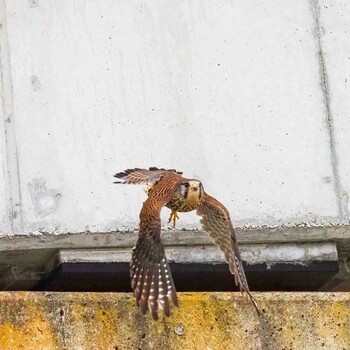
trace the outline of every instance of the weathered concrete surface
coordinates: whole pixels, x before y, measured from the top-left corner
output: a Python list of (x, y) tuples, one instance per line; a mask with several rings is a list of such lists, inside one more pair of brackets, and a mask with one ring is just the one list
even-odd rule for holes
[(349, 26), (350, 7), (348, 1), (339, 1), (319, 0), (320, 8), (319, 18), (320, 26), (320, 47), (323, 54), (323, 67), (324, 79), (328, 92), (326, 104), (328, 107), (327, 113), (329, 122), (331, 126), (332, 137), (330, 146), (333, 148), (333, 161), (338, 173), (338, 177), (336, 189), (338, 193), (338, 204), (344, 217), (350, 218), (349, 194), (350, 196), (350, 139), (348, 136), (350, 133), (350, 118), (348, 117), (350, 112), (350, 70), (349, 59), (350, 55)]
[(179, 293), (180, 308), (174, 309), (170, 318), (153, 322), (149, 316), (143, 317), (134, 306), (134, 301), (130, 294), (102, 293), (16, 293), (2, 292), (0, 296), (0, 350), (24, 349), (29, 350), (72, 350), (173, 349), (220, 350), (224, 349), (245, 350), (317, 350), (321, 349), (344, 350), (350, 349), (350, 293), (273, 293), (255, 294), (262, 311), (260, 319), (250, 304), (237, 293)]
[[(135, 245), (138, 232), (120, 232), (88, 233), (83, 233), (56, 235), (47, 234), (4, 236), (0, 236), (0, 289), (8, 289), (25, 290), (32, 287), (37, 281), (50, 272), (57, 262), (88, 262), (100, 262), (129, 261), (131, 249)], [(335, 226), (333, 227), (287, 227), (252, 229), (237, 229), (236, 231), (243, 258), (248, 264), (265, 263), (271, 266), (276, 263), (281, 262), (304, 265), (316, 261), (336, 261), (338, 258), (346, 262), (350, 256), (350, 226)], [(169, 260), (177, 262), (204, 262), (208, 263), (223, 262), (222, 252), (215, 246), (204, 231), (194, 231), (171, 230), (163, 232), (163, 240)], [(346, 267), (342, 274), (336, 277), (337, 283), (350, 278)]]
[[(135, 0), (128, 2), (85, 0), (64, 1), (54, 0), (41, 1), (0, 0), (1, 27), (0, 31), (2, 102), (0, 109), (2, 139), (0, 157), (5, 169), (0, 172), (0, 182), (5, 184), (5, 189), (0, 188), (0, 196), (6, 200), (0, 204), (0, 232), (30, 233), (36, 231), (55, 233), (88, 231), (101, 232), (137, 227), (140, 207), (145, 197), (140, 188), (113, 186), (111, 176), (115, 171), (134, 166), (162, 166), (182, 169), (186, 175), (201, 178), (207, 191), (227, 204), (236, 225), (268, 226), (300, 223), (325, 225), (348, 221), (348, 131), (349, 89), (347, 64), (349, 49), (347, 38), (349, 3), (344, 1), (328, 10), (327, 1), (308, 0), (220, 1), (164, 2)], [(200, 227), (194, 215), (182, 215), (178, 227), (194, 228)]]
[[(131, 247), (135, 245), (138, 235), (138, 231), (119, 231), (115, 232), (103, 232), (97, 233), (85, 232), (55, 235), (39, 232), (34, 235), (0, 235), (0, 252), (16, 250), (18, 251), (32, 249), (75, 249), (84, 248)], [(259, 244), (263, 243), (267, 244), (276, 243), (327, 242), (332, 241), (336, 242), (341, 246), (346, 245), (350, 243), (350, 226), (344, 224), (344, 226), (312, 227), (281, 227), (251, 228), (237, 229), (235, 230), (239, 244)], [(162, 239), (165, 245), (180, 246), (209, 245), (213, 244), (204, 231), (192, 230), (175, 230), (162, 231)]]
[[(270, 245), (264, 244), (245, 246), (240, 246), (241, 258), (249, 264), (254, 264), (265, 263), (269, 266), (279, 263), (301, 264), (303, 265), (309, 262), (320, 261), (339, 261), (335, 242), (325, 243), (315, 243), (309, 244), (305, 243), (293, 244), (283, 243), (285, 244), (272, 244)], [(131, 260), (131, 248), (127, 249), (76, 249), (60, 250), (58, 260), (60, 263), (67, 262), (128, 262)], [(169, 261), (173, 261), (179, 263), (198, 263), (202, 262), (211, 263), (225, 262), (223, 254), (216, 246), (212, 245), (210, 246), (180, 247), (166, 247), (166, 253)]]

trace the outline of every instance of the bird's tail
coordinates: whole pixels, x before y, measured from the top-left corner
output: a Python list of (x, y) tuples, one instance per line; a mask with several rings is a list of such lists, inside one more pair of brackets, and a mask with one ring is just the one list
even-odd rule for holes
[(160, 241), (156, 242), (150, 237), (140, 236), (136, 245), (133, 249), (132, 254), (132, 259), (130, 265), (131, 284), (137, 304), (144, 315), (149, 308), (154, 319), (158, 319), (158, 307), (161, 308), (166, 316), (170, 316), (170, 311), (169, 298), (175, 306), (178, 306), (178, 302), (175, 288), (168, 262), (165, 255), (163, 246)]

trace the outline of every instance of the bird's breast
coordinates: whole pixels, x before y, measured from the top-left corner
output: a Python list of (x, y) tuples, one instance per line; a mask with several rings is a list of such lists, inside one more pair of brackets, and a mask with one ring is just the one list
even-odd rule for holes
[(197, 205), (199, 203), (200, 199), (200, 195), (199, 191), (195, 191), (197, 192), (189, 192), (186, 199), (185, 200), (188, 204), (193, 205)]
[(194, 210), (198, 205), (200, 201), (200, 197), (199, 194), (195, 193), (189, 193), (186, 198), (181, 195), (177, 192), (172, 199), (168, 202), (166, 206), (171, 209), (180, 212), (186, 212)]

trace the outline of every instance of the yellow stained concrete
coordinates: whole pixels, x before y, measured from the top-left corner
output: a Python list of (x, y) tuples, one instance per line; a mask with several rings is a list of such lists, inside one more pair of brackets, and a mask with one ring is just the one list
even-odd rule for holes
[(149, 315), (143, 316), (139, 313), (130, 294), (116, 293), (59, 293), (1, 292), (0, 297), (0, 350), (32, 349), (39, 350), (76, 350), (169, 349), (214, 350), (219, 349), (260, 350), (350, 350), (350, 293), (254, 293), (262, 311), (259, 318), (252, 305), (237, 293), (179, 293), (180, 309), (173, 308), (171, 317), (153, 321)]

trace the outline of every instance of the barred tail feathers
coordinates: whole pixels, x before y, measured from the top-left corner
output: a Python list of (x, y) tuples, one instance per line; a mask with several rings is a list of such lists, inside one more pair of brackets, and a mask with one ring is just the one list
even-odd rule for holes
[(175, 306), (178, 306), (176, 291), (173, 281), (168, 263), (164, 253), (164, 248), (160, 241), (156, 242), (146, 237), (140, 237), (132, 253), (131, 267), (130, 271), (132, 283), (131, 284), (136, 299), (136, 303), (144, 315), (149, 308), (154, 319), (158, 319), (158, 308), (162, 309), (166, 316), (170, 316), (170, 309), (169, 298)]

